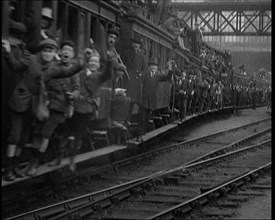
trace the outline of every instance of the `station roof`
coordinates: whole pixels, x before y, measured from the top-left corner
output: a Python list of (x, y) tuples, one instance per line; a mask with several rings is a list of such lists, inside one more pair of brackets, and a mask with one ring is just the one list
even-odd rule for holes
[(213, 10), (229, 10), (227, 11), (234, 10), (271, 10), (271, 0), (173, 0), (171, 6), (179, 10), (181, 10), (188, 11), (186, 10), (199, 11), (206, 10), (211, 8)]

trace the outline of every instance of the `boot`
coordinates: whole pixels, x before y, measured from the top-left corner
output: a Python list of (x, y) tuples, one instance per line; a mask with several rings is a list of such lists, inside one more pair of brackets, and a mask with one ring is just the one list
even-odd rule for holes
[(14, 177), (13, 171), (12, 158), (8, 158), (9, 162), (9, 166), (7, 167), (6, 172), (4, 179), (4, 180), (8, 181), (12, 181), (15, 180), (15, 175)]
[(20, 169), (19, 165), (20, 165), (19, 161), (19, 157), (17, 156), (15, 156), (14, 159), (14, 166), (15, 166), (13, 171), (16, 177), (21, 178), (25, 176), (25, 173)]
[(73, 172), (77, 171), (76, 170), (76, 165), (74, 160), (74, 156), (71, 156), (70, 158), (69, 169)]
[(47, 165), (51, 167), (58, 166), (61, 162), (61, 155), (62, 157), (59, 146), (60, 144), (59, 145), (58, 141), (56, 137), (53, 150), (53, 155), (55, 159)]
[(69, 169), (73, 172), (75, 172), (76, 168), (75, 162), (74, 158), (76, 153), (77, 148), (78, 147), (73, 145), (81, 145), (82, 141), (80, 140), (76, 141), (78, 143), (75, 143), (75, 140), (74, 138), (69, 138), (68, 141), (68, 148), (70, 149), (71, 153), (70, 158)]
[(36, 158), (34, 159), (30, 162), (30, 166), (29, 170), (25, 173), (29, 176), (35, 176), (37, 173), (37, 169), (39, 166), (39, 159)]
[(58, 157), (57, 155), (57, 158), (53, 160), (53, 161), (48, 164), (48, 166), (53, 167), (57, 166), (61, 164), (61, 160), (62, 156), (61, 153)]
[(44, 154), (39, 151), (36, 151), (34, 155), (34, 160), (33, 158), (30, 165), (30, 169), (29, 169), (26, 174), (29, 176), (35, 176), (37, 174), (37, 170), (39, 166), (39, 164), (41, 160), (44, 155)]

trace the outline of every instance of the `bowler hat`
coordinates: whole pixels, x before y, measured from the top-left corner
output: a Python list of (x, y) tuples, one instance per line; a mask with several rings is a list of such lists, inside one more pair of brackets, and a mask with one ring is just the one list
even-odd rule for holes
[(119, 34), (119, 33), (117, 29), (118, 28), (112, 27), (109, 29), (108, 29), (107, 33), (110, 34), (115, 34), (117, 37)]
[(141, 42), (141, 37), (139, 35), (135, 35), (131, 40), (134, 42), (141, 44), (142, 40)]
[(62, 42), (60, 46), (60, 48), (62, 48), (66, 45), (67, 45), (73, 48), (75, 47), (75, 43), (72, 41), (68, 40), (63, 42)]
[(15, 30), (22, 33), (26, 33), (26, 27), (24, 23), (13, 21), (15, 20), (10, 19), (9, 23), (10, 27), (11, 30)]
[(155, 56), (154, 58), (150, 58), (148, 64), (151, 65), (149, 64), (158, 65), (158, 60)]
[(52, 39), (48, 38), (43, 40), (39, 43), (39, 48), (40, 50), (44, 48), (49, 48), (58, 49), (58, 45), (57, 45), (56, 41), (55, 41)]

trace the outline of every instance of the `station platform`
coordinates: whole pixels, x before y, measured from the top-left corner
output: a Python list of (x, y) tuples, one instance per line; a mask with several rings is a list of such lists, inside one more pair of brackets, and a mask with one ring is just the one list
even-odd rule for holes
[[(190, 122), (193, 120), (197, 120), (207, 115), (215, 114), (221, 112), (232, 112), (232, 107), (226, 107), (221, 110), (214, 110), (188, 116), (183, 120), (176, 120), (172, 123), (168, 124), (156, 129), (149, 132), (141, 136), (140, 141), (135, 138), (127, 141), (125, 145), (113, 145), (94, 150), (89, 152), (76, 155), (75, 161), (77, 168), (86, 163), (90, 165), (98, 163), (98, 162), (107, 164), (114, 160), (114, 158), (119, 158), (126, 157), (131, 153), (132, 153), (142, 145), (158, 139), (161, 136), (168, 133), (176, 131), (176, 129), (181, 129), (185, 124)], [(53, 167), (48, 166), (48, 164), (44, 164), (39, 166), (37, 175), (34, 177), (27, 176), (22, 178), (17, 178), (13, 181), (6, 181), (2, 179), (2, 188), (17, 184), (34, 178), (39, 177), (64, 168), (69, 167), (69, 158), (63, 158), (60, 165)]]

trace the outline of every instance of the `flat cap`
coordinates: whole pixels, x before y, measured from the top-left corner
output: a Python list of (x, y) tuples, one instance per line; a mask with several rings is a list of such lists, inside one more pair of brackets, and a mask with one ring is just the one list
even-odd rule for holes
[(52, 39), (48, 38), (43, 40), (39, 43), (39, 50), (40, 50), (44, 48), (49, 48), (58, 49), (58, 45), (57, 45), (56, 41), (55, 41)]
[(60, 46), (60, 48), (63, 48), (63, 46), (67, 45), (73, 48), (75, 47), (75, 43), (73, 41), (67, 40), (63, 42), (62, 42)]
[(150, 58), (148, 64), (151, 65), (149, 64), (158, 65), (158, 60), (155, 56), (154, 58)]
[(139, 35), (135, 35), (131, 40), (134, 42), (141, 44), (142, 43), (141, 38)]
[(107, 33), (110, 34), (115, 34), (117, 37), (119, 34), (119, 33), (116, 27), (110, 27), (112, 28), (108, 29)]

